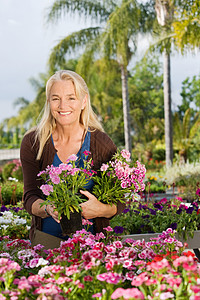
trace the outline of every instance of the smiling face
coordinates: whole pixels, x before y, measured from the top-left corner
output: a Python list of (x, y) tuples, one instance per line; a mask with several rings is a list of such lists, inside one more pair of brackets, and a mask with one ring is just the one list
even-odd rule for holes
[(61, 81), (56, 81), (51, 88), (50, 94), (49, 97), (50, 108), (52, 116), (55, 118), (57, 125), (66, 126), (74, 126), (75, 124), (79, 124), (80, 117), (81, 113), (81, 110), (85, 108), (86, 102), (86, 97), (83, 98), (85, 99), (78, 99), (76, 95), (74, 85), (72, 81), (70, 80), (59, 80)]

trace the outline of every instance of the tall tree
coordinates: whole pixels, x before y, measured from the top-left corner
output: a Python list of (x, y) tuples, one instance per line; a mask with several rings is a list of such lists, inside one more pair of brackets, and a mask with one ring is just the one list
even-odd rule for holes
[[(171, 43), (169, 39), (167, 39), (163, 49), (163, 72), (164, 94), (164, 108), (165, 130), (165, 136), (166, 158), (166, 167), (170, 167), (173, 162), (173, 143), (172, 122), (171, 99), (171, 82), (170, 65), (170, 61)], [(174, 7), (171, 0), (156, 0), (155, 10), (156, 9), (158, 23), (163, 27), (164, 35), (167, 35), (171, 30), (171, 23), (172, 25)]]
[[(130, 0), (114, 1), (110, 0), (106, 1), (95, 0), (91, 1), (67, 0), (56, 0), (50, 10), (48, 16), (48, 21), (56, 20), (60, 17), (62, 12), (70, 12), (74, 14), (78, 13), (82, 16), (89, 16), (100, 22), (100, 26), (87, 28), (72, 34), (61, 41), (52, 51), (49, 62), (52, 69), (61, 61), (61, 62), (65, 59), (65, 55), (84, 46), (85, 51), (80, 61), (79, 66), (82, 66), (82, 75), (84, 73), (83, 69), (87, 69), (93, 60), (96, 53), (100, 53), (105, 57), (112, 59), (116, 59), (120, 67), (121, 73), (124, 123), (125, 148), (131, 152), (132, 148), (131, 141), (130, 116), (129, 111), (128, 82), (128, 74), (127, 67), (130, 61), (131, 57), (135, 52), (137, 43), (138, 33), (147, 31), (148, 29), (147, 23), (152, 20), (153, 10), (152, 10), (147, 13), (147, 5), (138, 4), (138, 2), (134, 0)], [(130, 46), (131, 41), (133, 46), (132, 50)], [(153, 6), (151, 0), (149, 5)]]
[(198, 0), (190, 0), (186, 1), (183, 1), (181, 9), (176, 10), (175, 13), (176, 14), (176, 18), (173, 23), (175, 43), (181, 49), (182, 53), (188, 50), (190, 50), (194, 51), (195, 49), (200, 47), (200, 1)]

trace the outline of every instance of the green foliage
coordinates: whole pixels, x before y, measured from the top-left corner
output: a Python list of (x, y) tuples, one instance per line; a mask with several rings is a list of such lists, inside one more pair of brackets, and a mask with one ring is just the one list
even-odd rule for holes
[(102, 60), (95, 61), (91, 69), (88, 73), (86, 80), (87, 80), (88, 86), (90, 93), (92, 105), (94, 110), (98, 116), (102, 119), (102, 123), (105, 130), (113, 140), (117, 146), (124, 146), (123, 123), (122, 107), (121, 92), (121, 83), (120, 72), (119, 67), (116, 61), (111, 61), (110, 64), (111, 68), (108, 68), (106, 60), (100, 59)]
[(23, 183), (19, 182), (14, 182), (8, 181), (0, 184), (2, 201), (4, 205), (13, 204), (14, 204), (22, 200), (23, 194)]
[(195, 50), (195, 48), (200, 46), (200, 13), (199, 15), (200, 8), (200, 4), (199, 0), (192, 0), (188, 1), (181, 1), (180, 4), (175, 11), (175, 14), (176, 18), (173, 23), (174, 35), (175, 40), (175, 44), (181, 49), (182, 53), (187, 51), (190, 50)]
[(5, 182), (10, 177), (14, 178), (19, 181), (23, 181), (23, 176), (21, 162), (18, 160), (14, 160), (4, 164), (4, 166), (2, 168), (2, 178)]
[(158, 202), (151, 202), (147, 203), (134, 201), (126, 211), (120, 215), (114, 217), (111, 221), (111, 225), (114, 229), (115, 226), (123, 226), (125, 234), (151, 233), (153, 232), (158, 233), (164, 231), (169, 228), (176, 229), (179, 235), (188, 238), (188, 236), (192, 236), (194, 232), (199, 229), (200, 219), (200, 215), (197, 211), (198, 209), (196, 204), (190, 206), (190, 208), (188, 209), (181, 207), (181, 200), (176, 199), (172, 199), (168, 200), (164, 198)]
[(200, 82), (200, 75), (196, 76), (193, 76), (191, 80), (188, 76), (182, 83), (182, 90), (180, 96), (181, 94), (182, 100), (182, 104), (178, 106), (178, 112), (181, 118), (183, 118), (185, 111), (189, 108), (191, 109), (192, 115), (193, 117), (198, 108), (199, 111), (200, 105), (200, 88), (199, 90)]
[(8, 180), (9, 177), (13, 177), (11, 175), (13, 170), (15, 166), (15, 163), (11, 162), (9, 162), (5, 164), (2, 169), (2, 177), (4, 181)]
[(163, 99), (162, 76), (161, 69), (161, 65), (157, 57), (146, 57), (136, 64), (136, 65), (132, 71), (132, 75), (129, 79), (130, 106), (132, 118), (132, 125), (136, 134), (134, 138), (135, 142), (138, 141), (145, 143), (155, 138), (157, 140), (162, 139), (164, 134), (164, 124), (161, 120), (164, 116)]

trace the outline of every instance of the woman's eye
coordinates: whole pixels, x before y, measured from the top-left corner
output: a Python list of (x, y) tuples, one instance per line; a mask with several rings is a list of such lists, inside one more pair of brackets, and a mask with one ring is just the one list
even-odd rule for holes
[(58, 98), (52, 98), (52, 101), (56, 101), (60, 99)]
[(77, 100), (75, 98), (71, 97), (70, 96), (69, 100)]

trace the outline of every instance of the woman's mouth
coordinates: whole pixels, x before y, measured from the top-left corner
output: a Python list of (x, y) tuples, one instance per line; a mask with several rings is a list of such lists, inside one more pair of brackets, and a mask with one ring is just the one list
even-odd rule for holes
[(71, 112), (59, 112), (59, 114), (64, 116), (67, 115), (71, 114)]

